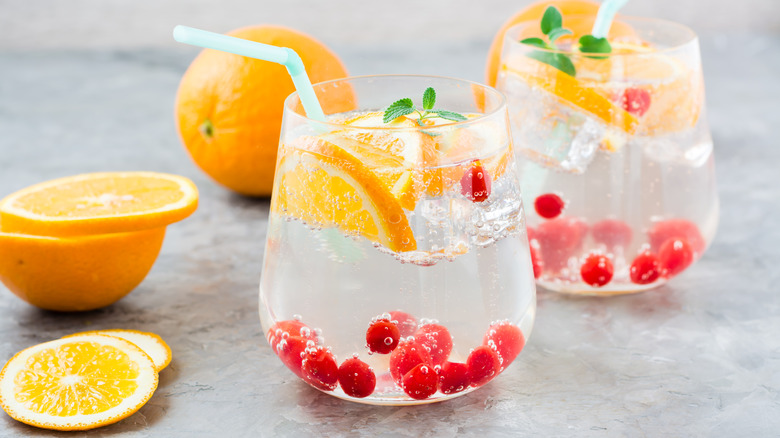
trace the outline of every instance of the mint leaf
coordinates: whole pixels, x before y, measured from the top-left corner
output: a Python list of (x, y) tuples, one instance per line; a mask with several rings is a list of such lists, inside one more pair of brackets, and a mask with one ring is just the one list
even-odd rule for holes
[(533, 51), (527, 55), (529, 57), (552, 66), (571, 76), (576, 76), (576, 69), (569, 57), (564, 54), (547, 52)]
[(537, 38), (533, 37), (534, 38), (527, 38), (520, 41), (520, 43), (530, 45), (541, 48), (545, 48), (545, 49), (549, 48), (548, 44), (543, 40), (541, 38)]
[(436, 99), (436, 95), (435, 91), (432, 87), (428, 87), (424, 92), (423, 97), (423, 107), (425, 110), (429, 110), (433, 109)]
[(562, 28), (559, 27), (552, 30), (548, 35), (549, 40), (554, 43), (558, 38), (564, 35), (568, 35), (572, 34), (572, 31)]
[[(612, 49), (611, 46), (606, 38), (598, 38), (591, 35), (583, 35), (579, 40), (580, 47), (579, 48), (580, 52), (587, 53), (611, 53)], [(603, 57), (593, 56), (590, 58), (605, 58)]]
[(397, 118), (403, 116), (410, 114), (415, 111), (414, 102), (409, 98), (404, 98), (395, 102), (388, 107), (385, 111), (383, 117), (383, 122), (387, 123), (391, 122)]
[(444, 110), (437, 110), (435, 111), (430, 111), (433, 113), (444, 119), (454, 121), (463, 121), (468, 120), (468, 118), (458, 113), (450, 111)]
[(541, 30), (545, 35), (549, 35), (549, 33), (555, 29), (562, 27), (562, 17), (558, 9), (553, 6), (549, 6), (545, 11), (541, 21)]

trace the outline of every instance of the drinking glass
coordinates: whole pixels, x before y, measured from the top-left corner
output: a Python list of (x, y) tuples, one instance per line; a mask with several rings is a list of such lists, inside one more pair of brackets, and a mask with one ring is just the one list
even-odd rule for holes
[[(272, 350), (292, 372), (315, 388), (340, 398), (372, 404), (402, 405), (433, 402), (465, 394), (493, 379), (515, 359), (530, 334), (535, 314), (535, 287), (521, 197), (510, 139), (505, 99), (494, 89), (463, 80), (426, 76), (385, 75), (347, 78), (313, 85), (327, 117), (325, 122), (306, 118), (296, 92), (286, 99), (260, 287), (260, 318)], [(420, 97), (429, 86), (436, 91), (435, 108), (465, 114), (464, 121), (452, 121), (424, 111)], [(383, 110), (400, 98), (411, 98), (418, 111), (383, 123)]]
[[(527, 37), (539, 37), (539, 22), (524, 22), (507, 30), (496, 87), (506, 93), (524, 198), (529, 208), (528, 231), (538, 276), (537, 283), (547, 289), (568, 293), (599, 295), (629, 293), (655, 288), (686, 269), (701, 256), (714, 237), (719, 216), (714, 172), (713, 147), (705, 115), (704, 90), (698, 41), (693, 31), (679, 24), (656, 19), (620, 18), (617, 35), (610, 35), (611, 54), (573, 53), (574, 37), (560, 38), (556, 50), (535, 47), (519, 42)], [(592, 22), (593, 17), (565, 17), (572, 23)], [(557, 66), (569, 59), (575, 71), (565, 72)]]

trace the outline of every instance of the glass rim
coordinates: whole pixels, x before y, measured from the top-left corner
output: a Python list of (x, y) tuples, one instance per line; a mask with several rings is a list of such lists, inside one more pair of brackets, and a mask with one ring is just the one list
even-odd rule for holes
[[(615, 21), (626, 22), (640, 22), (660, 24), (664, 26), (681, 30), (687, 34), (684, 38), (682, 42), (660, 49), (655, 49), (645, 52), (621, 53), (592, 53), (574, 52), (565, 50), (541, 48), (527, 44), (522, 43), (514, 38), (510, 38), (510, 33), (516, 32), (519, 29), (532, 24), (538, 25), (540, 20), (528, 20), (517, 23), (508, 28), (504, 34), (504, 42), (508, 41), (515, 45), (532, 48), (537, 51), (554, 54), (562, 54), (576, 56), (583, 56), (605, 58), (645, 56), (649, 56), (666, 53), (678, 50), (697, 41), (699, 36), (689, 27), (683, 24), (669, 20), (659, 18), (619, 15), (615, 17)], [(572, 18), (587, 17), (593, 17), (595, 20), (595, 15), (581, 14), (567, 16)]]
[[(429, 131), (444, 128), (467, 126), (477, 123), (484, 122), (507, 108), (507, 102), (504, 94), (495, 88), (485, 84), (470, 80), (438, 75), (408, 74), (373, 74), (351, 76), (319, 82), (312, 84), (314, 88), (331, 84), (355, 80), (378, 79), (409, 78), (452, 81), (459, 82), (472, 87), (476, 86), (488, 93), (498, 100), (496, 107), (491, 111), (484, 113), (477, 113), (479, 116), (460, 121), (454, 121), (433, 126), (396, 127), (390, 126), (353, 126), (331, 121), (319, 121), (300, 113), (291, 107), (292, 101), (300, 96), (297, 90), (288, 95), (284, 102), (284, 113), (290, 113), (310, 123), (342, 129), (349, 128), (363, 130), (390, 131), (398, 132), (407, 131)], [(358, 108), (352, 111), (362, 111)], [(393, 103), (389, 101), (388, 106)], [(400, 99), (408, 96), (397, 98)]]

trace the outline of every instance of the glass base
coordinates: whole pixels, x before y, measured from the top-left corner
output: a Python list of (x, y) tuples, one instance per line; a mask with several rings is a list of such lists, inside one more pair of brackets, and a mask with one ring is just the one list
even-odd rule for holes
[(647, 285), (631, 284), (609, 284), (603, 287), (596, 288), (580, 282), (574, 283), (558, 281), (549, 281), (537, 280), (537, 286), (549, 291), (572, 295), (589, 296), (609, 296), (633, 294), (646, 291), (657, 288), (665, 284), (667, 280), (660, 280)]

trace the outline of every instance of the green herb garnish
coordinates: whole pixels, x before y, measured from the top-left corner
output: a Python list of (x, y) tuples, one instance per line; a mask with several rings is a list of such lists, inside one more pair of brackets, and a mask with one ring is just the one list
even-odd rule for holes
[(436, 95), (435, 91), (432, 87), (428, 87), (424, 92), (423, 97), (423, 110), (417, 109), (411, 98), (404, 98), (397, 101), (390, 105), (384, 112), (383, 119), (383, 123), (389, 123), (399, 117), (408, 115), (416, 112), (419, 116), (417, 122), (419, 126), (425, 126), (422, 121), (427, 118), (437, 117), (453, 121), (463, 121), (468, 119), (461, 114), (452, 111), (442, 110), (434, 110)]
[[(562, 17), (558, 9), (553, 6), (549, 6), (545, 11), (541, 21), (541, 27), (542, 33), (546, 36), (548, 41), (536, 37), (523, 39), (520, 43), (531, 45), (540, 48), (551, 50), (559, 50), (555, 43), (556, 40), (562, 36), (572, 34), (570, 30), (562, 28)], [(576, 70), (569, 56), (562, 53), (555, 53), (539, 51), (533, 51), (527, 56), (552, 66), (572, 76), (576, 76)]]
[[(571, 35), (571, 31), (562, 27), (562, 17), (559, 10), (553, 6), (549, 6), (545, 11), (541, 21), (541, 30), (547, 38), (548, 42), (541, 38), (526, 38), (519, 42), (540, 48), (551, 50), (560, 50), (554, 42), (563, 35)], [(555, 53), (539, 51), (533, 51), (527, 56), (552, 66), (572, 76), (576, 76), (576, 70), (571, 60), (569, 55), (562, 53)], [(584, 35), (579, 40), (579, 51), (585, 53), (611, 53), (611, 47), (606, 38), (598, 38), (591, 35)], [(588, 56), (597, 59), (604, 58), (604, 56)]]

